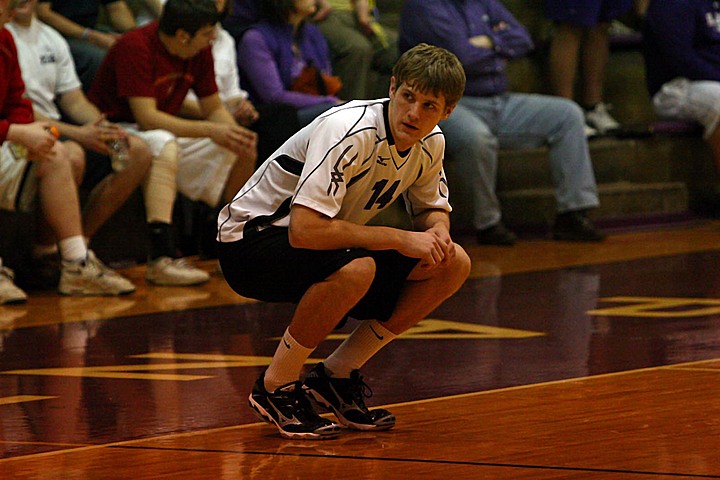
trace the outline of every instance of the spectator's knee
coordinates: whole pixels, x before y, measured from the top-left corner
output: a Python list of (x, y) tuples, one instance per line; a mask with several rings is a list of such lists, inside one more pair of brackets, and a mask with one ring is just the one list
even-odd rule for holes
[(152, 163), (153, 157), (149, 147), (144, 141), (136, 137), (130, 136), (129, 139), (129, 154), (132, 161), (141, 167), (147, 170)]
[(581, 107), (575, 102), (571, 100), (559, 97), (552, 97), (556, 99), (558, 114), (562, 113), (562, 118), (564, 118), (571, 122), (577, 122), (584, 124), (585, 120), (584, 113)]
[(50, 154), (39, 163), (36, 171), (39, 178), (50, 176), (57, 178), (65, 177), (69, 179), (74, 178), (77, 185), (84, 172), (85, 159), (84, 152), (78, 144), (69, 140), (68, 142), (55, 142)]

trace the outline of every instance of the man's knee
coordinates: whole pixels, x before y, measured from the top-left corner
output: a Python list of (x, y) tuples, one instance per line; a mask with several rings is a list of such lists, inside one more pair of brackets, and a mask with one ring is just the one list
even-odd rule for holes
[(342, 267), (337, 273), (343, 283), (347, 285), (354, 285), (356, 289), (360, 290), (369, 288), (375, 278), (376, 267), (375, 260), (371, 257), (360, 257), (351, 261)]
[(129, 136), (129, 154), (132, 162), (147, 169), (150, 165), (153, 159), (149, 146), (143, 141), (137, 137)]
[(557, 112), (557, 117), (565, 120), (565, 122), (574, 123), (584, 125), (585, 120), (584, 117), (584, 113), (581, 107), (575, 102), (571, 100), (559, 97), (551, 97), (552, 101), (550, 107)]
[(52, 155), (49, 156), (39, 164), (36, 171), (38, 178), (43, 178), (49, 176), (56, 178), (64, 177), (68, 179), (73, 178), (76, 184), (80, 181), (84, 172), (85, 162), (85, 155), (84, 151), (80, 145), (72, 141), (66, 142), (56, 142), (52, 148)]
[(86, 159), (85, 152), (81, 145), (73, 141), (62, 142), (62, 146), (58, 152), (58, 156), (62, 162), (62, 156), (68, 164), (69, 163), (73, 176), (76, 180), (76, 183), (79, 183), (83, 177), (86, 165)]

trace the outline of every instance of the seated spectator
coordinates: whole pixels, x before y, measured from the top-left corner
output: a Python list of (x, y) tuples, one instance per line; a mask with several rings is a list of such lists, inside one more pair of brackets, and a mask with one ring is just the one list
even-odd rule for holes
[[(328, 77), (331, 73), (331, 65), (327, 43), (318, 28), (307, 21), (316, 11), (315, 0), (267, 0), (261, 4), (262, 21), (249, 28), (243, 35), (238, 46), (238, 53), (240, 73), (251, 99), (264, 115), (262, 107), (270, 105), (283, 105), (295, 109), (300, 128), (309, 124), (315, 117), (340, 101), (336, 95), (339, 85), (329, 85), (324, 82), (315, 82), (321, 74)], [(304, 90), (298, 86), (298, 80), (304, 78), (304, 74), (309, 74), (310, 80), (315, 83), (314, 89)]]
[[(57, 239), (61, 258), (61, 275), (58, 287), (60, 293), (68, 295), (115, 295), (131, 293), (136, 289), (129, 281), (102, 264), (87, 247), (82, 232), (80, 209), (72, 162), (82, 161), (81, 150), (73, 151), (56, 140), (47, 123), (34, 121), (31, 102), (24, 97), (24, 89), (14, 41), (9, 31), (2, 27), (0, 31), (0, 130), (0, 208), (12, 211), (30, 211), (37, 197), (44, 220), (38, 227), (38, 233), (44, 234), (43, 239), (50, 238)], [(12, 272), (3, 266), (0, 270), (0, 304), (26, 301), (26, 294), (14, 285)], [(9, 19), (16, 2), (9, 0), (0, 0), (0, 25), (4, 25)]]
[[(124, 0), (84, 0), (75, 2), (71, 1), (40, 1), (37, 6), (37, 14), (39, 19), (61, 33), (67, 39), (84, 91), (88, 90), (107, 51), (114, 43), (121, 33), (126, 32), (136, 27), (133, 15)], [(101, 6), (105, 6), (108, 20), (114, 31), (110, 32), (98, 30), (98, 19)]]
[[(146, 141), (155, 157), (150, 172), (150, 180), (171, 189), (177, 184), (177, 190), (189, 199), (202, 202), (213, 209), (228, 201), (253, 172), (256, 159), (256, 135), (240, 125), (222, 103), (216, 86), (210, 46), (217, 36), (216, 25), (221, 18), (214, 0), (167, 0), (159, 22), (154, 22), (126, 34), (109, 50), (88, 96), (109, 119)], [(198, 97), (200, 119), (183, 118), (183, 103), (191, 88)], [(167, 166), (155, 176), (155, 166)]]
[(545, 0), (546, 17), (554, 23), (549, 55), (549, 70), (553, 93), (562, 97), (570, 99), (575, 98), (576, 74), (580, 60), (582, 71), (582, 84), (580, 102), (584, 109), (588, 135), (604, 135), (620, 129), (620, 124), (610, 115), (608, 105), (603, 102), (605, 71), (609, 54), (609, 31), (612, 21), (624, 14), (632, 8), (632, 0)]
[(386, 95), (393, 66), (398, 57), (396, 33), (387, 30), (378, 22), (379, 14), (374, 0), (320, 0), (320, 5), (326, 4), (328, 8), (316, 15), (316, 23), (327, 40), (331, 55), (333, 69), (343, 82), (343, 87), (339, 93), (340, 97), (346, 99), (366, 99)]
[[(217, 36), (212, 45), (212, 51), (214, 63), (215, 78), (220, 98), (227, 109), (240, 125), (248, 127), (257, 121), (259, 116), (253, 104), (249, 99), (249, 93), (241, 88), (238, 69), (236, 45), (234, 38), (219, 23), (217, 27)], [(201, 109), (196, 95), (191, 91), (186, 98), (183, 108), (184, 114), (194, 118), (201, 118)], [(216, 5), (222, 19), (226, 17), (230, 7), (229, 0), (216, 0)], [(159, 0), (164, 4), (166, 0)]]
[[(83, 214), (84, 235), (88, 240), (119, 208), (145, 178), (152, 160), (152, 156), (146, 143), (134, 135), (129, 135), (121, 128), (106, 121), (97, 107), (88, 100), (81, 88), (67, 44), (58, 33), (35, 18), (33, 9), (37, 0), (27, 0), (16, 10), (15, 18), (8, 26), (19, 47), (20, 64), (28, 95), (33, 104), (36, 116), (57, 127), (61, 135), (77, 143), (87, 152), (88, 164), (85, 178), (101, 179), (92, 191)], [(170, 229), (175, 195), (174, 183), (168, 193), (157, 193), (165, 185), (152, 182), (158, 175), (149, 175), (143, 187), (151, 249), (149, 253), (148, 280), (165, 285), (193, 285), (210, 280), (207, 272), (191, 266), (186, 261), (171, 261), (177, 253), (171, 236), (163, 233)], [(129, 144), (129, 154), (125, 164), (114, 166), (118, 171), (113, 172), (107, 142), (113, 140), (127, 140)], [(72, 123), (61, 121), (61, 117)]]
[(444, 0), (406, 0), (401, 16), (399, 28), (400, 48), (404, 51), (422, 42), (443, 47), (456, 54), (465, 68), (468, 79), (465, 92), (450, 118), (440, 123), (447, 142), (446, 153), (448, 160), (458, 163), (458, 180), (468, 183), (466, 190), (472, 192), (473, 221), (479, 243), (493, 245), (513, 245), (518, 238), (502, 224), (500, 205), (495, 191), (499, 148), (519, 149), (548, 145), (551, 173), (556, 188), (557, 214), (552, 231), (553, 239), (573, 241), (600, 241), (605, 235), (596, 228), (587, 216), (587, 211), (600, 205), (584, 127), (583, 111), (572, 101), (551, 96), (510, 93), (505, 68), (507, 61), (525, 55), (533, 46), (529, 33), (499, 1), (493, 0), (448, 1)]
[(667, 0), (651, 2), (646, 12), (644, 26), (644, 51), (647, 84), (655, 112), (662, 118), (695, 121), (704, 127), (704, 137), (711, 147), (717, 171), (720, 172), (720, 69), (720, 35), (717, 28), (720, 23), (720, 3), (701, 0)]
[[(217, 27), (217, 36), (212, 45), (212, 51), (214, 63), (215, 79), (218, 89), (218, 93), (225, 106), (239, 124), (254, 130), (263, 130), (256, 125), (259, 115), (253, 104), (248, 98), (248, 93), (240, 87), (240, 83), (237, 60), (236, 43), (232, 36), (219, 23)], [(215, 226), (218, 213), (213, 209), (204, 212), (200, 209), (196, 209), (193, 219), (199, 226), (192, 229), (196, 234), (189, 239), (193, 242), (199, 241), (201, 254), (208, 256), (214, 256), (215, 244)], [(196, 95), (191, 90), (187, 96), (182, 109), (183, 117), (198, 119), (202, 118), (201, 108)], [(216, 0), (216, 4), (222, 20), (226, 17), (230, 8), (229, 0)], [(267, 134), (258, 139), (258, 153), (264, 152), (263, 146), (267, 144)], [(167, 0), (156, 0), (161, 6), (160, 11)], [(268, 125), (268, 131), (275, 132), (274, 126)], [(273, 144), (267, 148), (273, 150), (278, 146)], [(203, 222), (203, 213), (207, 217)]]

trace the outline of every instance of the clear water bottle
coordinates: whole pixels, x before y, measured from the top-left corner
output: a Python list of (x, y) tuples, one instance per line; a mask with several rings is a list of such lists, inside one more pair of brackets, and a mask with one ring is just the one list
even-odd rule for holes
[(110, 151), (112, 169), (116, 172), (124, 170), (127, 166), (129, 161), (129, 144), (127, 138), (117, 138), (119, 139), (112, 140), (107, 143)]

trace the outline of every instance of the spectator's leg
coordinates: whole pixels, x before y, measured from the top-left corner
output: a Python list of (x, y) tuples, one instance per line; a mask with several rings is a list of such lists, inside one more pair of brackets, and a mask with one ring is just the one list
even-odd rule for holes
[(374, 51), (373, 45), (367, 37), (357, 30), (355, 19), (351, 12), (333, 12), (324, 20), (318, 24), (329, 45), (334, 73), (340, 77), (344, 86), (338, 94), (340, 98), (347, 100), (366, 98), (367, 80), (373, 61)]
[(582, 110), (576, 103), (566, 99), (543, 95), (511, 94), (507, 98), (498, 131), (500, 148), (521, 149), (548, 145), (551, 173), (556, 192), (557, 211), (561, 212), (582, 210), (599, 206), (597, 188), (587, 142), (584, 132), (584, 118)]
[(571, 99), (574, 98), (574, 91), (578, 62), (578, 55), (583, 32), (582, 27), (561, 23), (556, 23), (552, 35), (549, 56), (549, 74), (553, 93), (562, 97)]
[(591, 108), (601, 102), (603, 97), (605, 72), (608, 60), (609, 52), (609, 40), (608, 31), (611, 23), (604, 22), (596, 25), (588, 30), (582, 46), (583, 85), (582, 94), (583, 107)]
[(450, 185), (451, 199), (454, 191), (452, 182), (456, 180), (463, 183), (457, 190), (471, 194), (473, 214), (473, 227), (478, 231), (497, 224), (501, 219), (500, 205), (496, 195), (496, 187), (498, 159), (497, 157), (498, 141), (482, 118), (473, 107), (480, 100), (469, 97), (464, 97), (447, 120), (439, 123), (446, 139), (446, 162), (455, 164), (455, 178), (449, 179)]
[(77, 186), (80, 182), (84, 172), (85, 158), (83, 149), (75, 142), (70, 141), (59, 144), (58, 149), (50, 162), (39, 162), (37, 169), (39, 199), (41, 208), (38, 216), (35, 242), (37, 251), (51, 252), (59, 239), (65, 238), (76, 234), (74, 225), (81, 226), (80, 210)]
[[(109, 174), (92, 190), (86, 203), (83, 215), (83, 227), (86, 238), (91, 238), (110, 217), (122, 206), (143, 180), (152, 161), (152, 156), (146, 144), (136, 137), (130, 135), (130, 160), (123, 170)], [(107, 157), (90, 155), (91, 161), (108, 161)]]
[(82, 235), (80, 210), (78, 194), (71, 165), (68, 159), (67, 152), (63, 144), (59, 142), (55, 144), (53, 158), (39, 163), (37, 167), (38, 188), (40, 203), (43, 214), (56, 238), (60, 240)]

